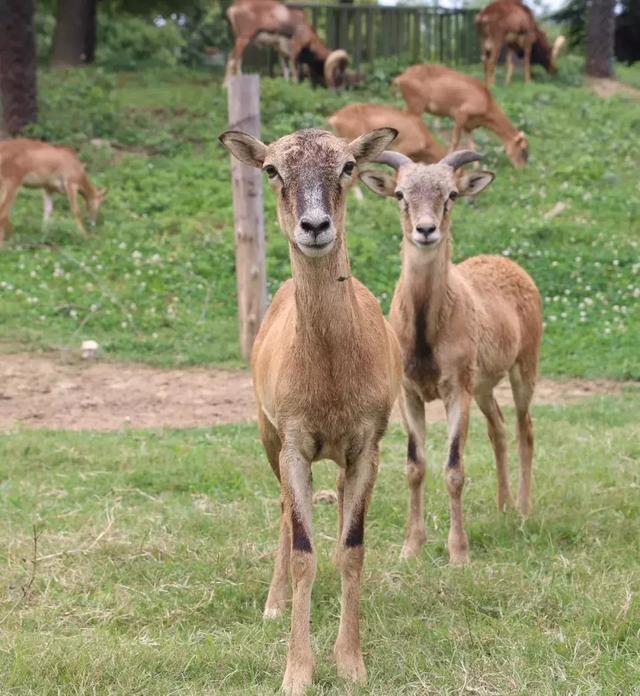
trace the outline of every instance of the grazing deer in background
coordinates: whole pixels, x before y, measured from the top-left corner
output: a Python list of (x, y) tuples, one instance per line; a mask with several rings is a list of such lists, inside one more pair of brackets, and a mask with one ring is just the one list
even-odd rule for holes
[(86, 237), (87, 233), (82, 221), (78, 200), (78, 192), (85, 198), (89, 218), (92, 225), (96, 222), (98, 210), (106, 195), (106, 189), (97, 188), (92, 185), (86, 173), (83, 165), (72, 150), (39, 141), (24, 139), (17, 139), (0, 142), (0, 246), (4, 240), (3, 234), (5, 227), (11, 232), (10, 214), (12, 205), (16, 195), (21, 186), (42, 189), (44, 198), (44, 225), (48, 222), (53, 210), (52, 194), (66, 192), (74, 219), (81, 234)]
[(514, 167), (525, 167), (528, 157), (528, 142), (526, 136), (514, 126), (501, 109), (487, 88), (481, 81), (440, 65), (420, 64), (408, 68), (392, 81), (392, 86), (400, 91), (410, 112), (419, 115), (424, 111), (440, 116), (447, 116), (455, 120), (451, 138), (450, 151), (457, 149), (463, 130), (469, 136), (472, 130), (481, 127), (489, 128), (502, 140), (507, 155)]
[(241, 162), (264, 170), (276, 195), (279, 224), (288, 240), (293, 277), (281, 286), (270, 305), (253, 346), (251, 361), (261, 437), (267, 456), (281, 487), (280, 537), (274, 572), (264, 611), (265, 619), (281, 616), (287, 604), (289, 571), (293, 587), (291, 632), (283, 690), (298, 696), (311, 683), (313, 662), (310, 638), (310, 603), (317, 562), (311, 531), (312, 501), (311, 464), (326, 457), (338, 463), (338, 543), (336, 555), (342, 582), (341, 615), (335, 653), (339, 675), (360, 682), (367, 681), (359, 634), (359, 596), (364, 553), (364, 531), (366, 515), (378, 468), (378, 448), (402, 379), (398, 340), (384, 319), (376, 298), (351, 275), (345, 232), (346, 194), (355, 181), (358, 166), (377, 157), (398, 133), (389, 127), (372, 131), (349, 143), (316, 129), (299, 131), (267, 145), (246, 134), (231, 130), (219, 136), (222, 143)]
[(261, 46), (273, 46), (279, 54), (282, 62), (284, 75), (288, 78), (292, 64), (299, 69), (299, 77), (303, 76), (301, 70), (304, 65), (308, 71), (311, 82), (314, 87), (321, 84), (330, 88), (337, 88), (360, 81), (357, 76), (348, 77), (346, 71), (349, 60), (348, 54), (342, 49), (332, 50), (326, 47), (306, 19), (302, 9), (289, 7), (275, 0), (236, 0), (228, 8), (226, 12), (234, 37), (234, 46), (229, 55), (225, 73), (225, 86), (232, 76), (241, 72), (242, 56), (247, 46), (251, 43)]
[(370, 130), (388, 125), (398, 131), (398, 136), (393, 143), (393, 150), (401, 152), (413, 160), (428, 163), (433, 163), (442, 159), (448, 151), (433, 135), (420, 116), (406, 111), (402, 111), (386, 105), (369, 103), (351, 103), (334, 112), (327, 120), (332, 129), (339, 137), (352, 139)]
[(464, 164), (482, 159), (476, 152), (460, 151), (448, 155), (436, 165), (416, 164), (400, 153), (386, 151), (379, 161), (397, 169), (395, 178), (378, 171), (365, 171), (359, 176), (373, 192), (398, 199), (403, 233), (401, 275), (394, 291), (389, 320), (399, 339), (405, 368), (401, 400), (408, 437), (407, 471), (410, 499), (403, 558), (417, 554), (425, 540), (423, 488), (425, 469), (425, 402), (441, 398), (446, 408), (448, 429), (448, 455), (444, 470), (450, 510), (449, 553), (451, 564), (468, 563), (468, 539), (463, 525), (462, 496), (465, 477), (463, 455), (468, 429), (470, 405), (473, 397), (486, 418), (496, 461), (498, 510), (503, 511), (511, 501), (504, 420), (492, 390), (508, 372), (516, 407), (520, 470), (519, 509), (523, 516), (529, 515), (533, 445), (533, 432), (529, 409), (536, 381), (542, 330), (541, 298), (533, 280), (519, 265), (503, 257), (480, 255), (455, 265), (451, 261), (450, 219), (455, 200), (460, 196), (475, 196), (493, 181), (493, 172), (456, 173)]
[(548, 73), (554, 74), (557, 70), (556, 60), (565, 42), (564, 36), (558, 36), (552, 48), (546, 35), (538, 26), (530, 9), (519, 0), (495, 0), (478, 13), (474, 19), (481, 39), (485, 81), (488, 87), (495, 83), (495, 70), (502, 48), (506, 45), (506, 59), (507, 67), (505, 84), (509, 84), (512, 78), (514, 53), (523, 57), (524, 81), (528, 83), (531, 79), (531, 63), (542, 65)]

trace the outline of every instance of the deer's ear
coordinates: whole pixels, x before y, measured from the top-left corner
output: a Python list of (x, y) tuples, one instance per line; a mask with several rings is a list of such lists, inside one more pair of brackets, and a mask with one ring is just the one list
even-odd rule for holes
[(226, 131), (217, 138), (229, 152), (240, 161), (247, 165), (261, 169), (266, 155), (266, 145), (259, 140), (250, 135), (240, 131)]
[(492, 183), (495, 178), (495, 174), (490, 171), (471, 171), (473, 172), (466, 173), (459, 179), (458, 186), (459, 194), (463, 196), (475, 196)]
[(393, 196), (395, 191), (395, 179), (391, 176), (377, 170), (366, 170), (360, 173), (359, 178), (370, 190), (379, 195), (385, 197)]
[(351, 142), (349, 146), (352, 153), (358, 165), (371, 161), (384, 151), (398, 135), (398, 131), (395, 128), (385, 127), (376, 129), (364, 134)]

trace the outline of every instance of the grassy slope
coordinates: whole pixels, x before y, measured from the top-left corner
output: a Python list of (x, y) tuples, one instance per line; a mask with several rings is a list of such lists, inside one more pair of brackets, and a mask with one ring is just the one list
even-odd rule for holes
[[(82, 338), (97, 338), (109, 356), (160, 363), (239, 363), (235, 314), (235, 284), (228, 159), (214, 140), (226, 123), (226, 97), (218, 81), (203, 72), (147, 71), (128, 76), (79, 71), (41, 74), (42, 119), (34, 134), (77, 145), (96, 180), (111, 189), (99, 226), (90, 242), (79, 240), (63, 201), (47, 233), (40, 231), (41, 203), (38, 192), (22, 192), (13, 211), (17, 236), (0, 255), (1, 339), (33, 346), (78, 346)], [(510, 254), (532, 273), (545, 297), (546, 331), (542, 367), (546, 373), (640, 378), (640, 363), (634, 354), (640, 338), (638, 237), (640, 214), (637, 171), (640, 142), (640, 104), (625, 96), (603, 101), (581, 87), (576, 65), (567, 60), (563, 75), (552, 81), (543, 76), (530, 86), (517, 81), (508, 89), (495, 90), (508, 115), (531, 137), (531, 165), (523, 172), (512, 170), (497, 142), (481, 131), (476, 139), (499, 178), (474, 206), (459, 205), (455, 215), (456, 258), (482, 252)], [(355, 273), (377, 294), (386, 310), (398, 271), (398, 221), (394, 204), (367, 196), (365, 205), (350, 202), (350, 245)], [(273, 80), (263, 80), (263, 128), (266, 141), (300, 127), (323, 124), (323, 117), (349, 100), (393, 101), (386, 89), (388, 74), (379, 74), (368, 91), (339, 95)], [(266, 192), (270, 292), (290, 273), (286, 245), (277, 230), (272, 195)], [(542, 215), (560, 201), (569, 205), (568, 211), (548, 221)], [(91, 138), (111, 139), (119, 148), (91, 144)]]
[[(4, 693), (29, 694), (265, 694), (278, 689), (285, 661), (288, 619), (264, 624), (260, 618), (272, 567), (279, 507), (276, 482), (265, 462), (253, 426), (175, 432), (123, 432), (110, 434), (18, 432), (0, 438), (0, 549), (0, 681)], [(428, 450), (427, 522), (429, 542), (417, 562), (399, 562), (406, 498), (403, 471), (404, 439), (397, 427), (385, 438), (382, 466), (370, 513), (362, 605), (363, 641), (370, 678), (367, 694), (632, 694), (640, 682), (640, 481), (637, 464), (640, 453), (640, 391), (613, 398), (597, 398), (576, 407), (536, 409), (537, 453), (534, 514), (524, 525), (512, 514), (501, 520), (494, 508), (495, 479), (489, 445), (479, 418), (474, 419), (467, 459), (466, 513), (473, 565), (463, 570), (446, 566), (447, 506), (439, 467), (444, 458), (444, 426), (433, 427)], [(318, 664), (313, 694), (343, 693), (330, 660), (337, 629), (339, 581), (330, 559), (335, 531), (335, 506), (316, 506), (314, 513), (319, 569), (313, 597), (313, 642)], [(20, 588), (28, 582), (32, 552), (31, 524), (41, 530), (35, 579), (25, 599)], [(332, 487), (335, 467), (319, 463), (315, 472), (315, 487)]]

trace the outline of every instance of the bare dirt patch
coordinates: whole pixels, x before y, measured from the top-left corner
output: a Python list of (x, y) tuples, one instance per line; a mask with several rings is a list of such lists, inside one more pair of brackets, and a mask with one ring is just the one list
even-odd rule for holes
[[(109, 431), (124, 428), (182, 428), (254, 421), (256, 411), (250, 377), (248, 371), (232, 371), (208, 368), (163, 369), (138, 364), (70, 361), (52, 354), (15, 353), (0, 355), (0, 430), (7, 431), (19, 426), (60, 429)], [(592, 395), (618, 393), (624, 383), (608, 380), (591, 380), (571, 379), (559, 381), (541, 378), (536, 393), (535, 404), (568, 404)], [(428, 404), (427, 417), (430, 422), (444, 421), (444, 411), (440, 403)], [(504, 406), (512, 403), (508, 382), (497, 388), (497, 400)]]
[(593, 92), (598, 96), (606, 98), (619, 94), (625, 95), (640, 99), (640, 89), (636, 88), (613, 79), (605, 78), (588, 78), (587, 83)]

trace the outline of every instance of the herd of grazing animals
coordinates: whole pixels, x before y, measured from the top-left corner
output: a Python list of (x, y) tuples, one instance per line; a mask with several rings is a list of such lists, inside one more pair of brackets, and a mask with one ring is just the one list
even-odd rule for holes
[[(519, 265), (502, 257), (482, 255), (452, 264), (451, 216), (457, 197), (477, 195), (494, 180), (493, 172), (462, 168), (482, 158), (475, 151), (457, 149), (463, 134), (470, 140), (473, 129), (484, 126), (499, 136), (514, 167), (526, 165), (528, 138), (511, 123), (489, 91), (501, 49), (507, 48), (507, 82), (511, 79), (513, 54), (523, 55), (525, 80), (529, 80), (532, 61), (554, 73), (561, 40), (551, 47), (527, 8), (518, 0), (496, 0), (479, 13), (475, 21), (481, 36), (486, 84), (441, 65), (412, 65), (392, 81), (408, 107), (404, 111), (379, 104), (349, 104), (327, 118), (333, 133), (314, 129), (298, 131), (267, 145), (240, 131), (225, 131), (219, 139), (235, 158), (266, 173), (277, 200), (278, 222), (289, 243), (292, 277), (276, 292), (254, 343), (251, 362), (261, 439), (281, 492), (280, 535), (274, 570), (264, 610), (264, 618), (279, 617), (286, 609), (292, 588), (291, 631), (283, 689), (298, 696), (312, 682), (313, 662), (310, 635), (310, 606), (317, 561), (312, 536), (311, 465), (319, 459), (333, 459), (338, 466), (338, 527), (336, 559), (341, 575), (341, 615), (334, 651), (339, 675), (358, 682), (367, 681), (360, 641), (359, 609), (366, 517), (378, 469), (379, 445), (398, 395), (407, 435), (408, 513), (402, 558), (416, 556), (424, 543), (425, 402), (442, 399), (447, 413), (448, 452), (443, 471), (450, 509), (449, 558), (454, 565), (469, 562), (469, 546), (463, 520), (464, 454), (473, 399), (486, 418), (496, 464), (498, 511), (511, 506), (504, 418), (492, 391), (508, 374), (516, 408), (520, 477), (517, 508), (525, 518), (531, 511), (533, 432), (529, 410), (536, 382), (542, 333), (542, 304), (535, 282)], [(326, 48), (302, 13), (273, 0), (235, 0), (226, 12), (236, 41), (227, 62), (225, 82), (240, 72), (243, 52), (251, 42), (277, 48), (286, 75), (308, 76), (313, 84), (337, 89), (359, 81), (349, 70), (346, 51)], [(346, 198), (359, 179), (376, 194), (398, 200), (402, 234), (400, 271), (387, 323), (373, 294), (351, 275), (346, 236)], [(77, 157), (68, 149), (24, 139), (0, 143), (0, 245), (15, 195), (22, 185), (44, 190), (45, 223), (52, 212), (52, 193), (66, 193), (78, 228), (85, 234), (76, 197), (84, 196), (92, 223), (107, 192), (92, 185)], [(435, 138), (421, 119), (422, 112), (449, 117), (455, 122), (448, 148)], [(369, 162), (389, 166), (393, 174), (361, 167)]]

